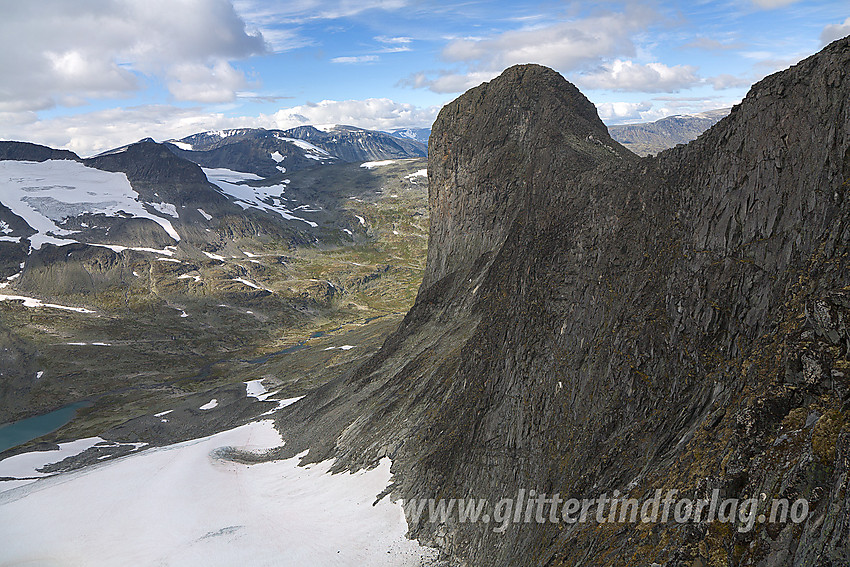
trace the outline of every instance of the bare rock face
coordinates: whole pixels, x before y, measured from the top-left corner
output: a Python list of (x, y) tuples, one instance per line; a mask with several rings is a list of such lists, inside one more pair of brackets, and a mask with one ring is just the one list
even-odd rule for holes
[[(607, 161), (629, 160), (633, 156), (609, 136), (607, 130), (598, 117), (595, 106), (572, 85), (551, 69), (535, 65), (510, 67), (495, 81), (477, 87), (443, 108), (429, 142), (429, 205), (432, 216), (429, 245), (428, 269), (422, 289), (482, 255), (494, 252), (503, 244), (515, 216), (535, 206), (544, 206), (556, 188), (540, 181), (556, 170), (562, 175), (574, 175)], [(493, 111), (481, 112), (484, 107)]]
[(555, 73), (537, 66), (517, 66), (444, 108), (433, 128), (429, 150), (431, 226), (427, 272), (414, 307), (379, 352), (353, 373), (307, 397), (284, 420), (291, 454), (310, 447), (310, 460), (339, 456), (338, 467), (369, 466), (384, 455), (394, 459), (395, 494), (405, 498), (482, 498), (494, 503), (523, 489), (581, 499), (615, 491), (644, 503), (658, 489), (677, 489), (680, 497), (706, 498), (716, 489), (723, 498), (808, 498), (812, 511), (803, 524), (757, 524), (747, 532), (734, 525), (702, 522), (681, 524), (519, 522), (500, 534), (484, 523), (435, 524), (410, 518), (412, 534), (473, 565), (844, 565), (850, 553), (850, 496), (846, 490), (850, 452), (850, 298), (850, 203), (847, 198), (850, 174), (850, 40), (844, 38), (788, 70), (760, 81), (732, 113), (691, 144), (640, 160), (612, 141), (587, 100)]

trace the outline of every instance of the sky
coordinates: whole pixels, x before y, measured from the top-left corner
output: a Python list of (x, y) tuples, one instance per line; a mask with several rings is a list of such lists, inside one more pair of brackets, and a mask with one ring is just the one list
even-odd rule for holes
[(616, 1), (579, 2), (458, 0), (453, 2), (418, 0), (91, 0), (0, 0), (0, 139), (29, 141), (72, 150), (84, 157), (143, 138), (178, 139), (196, 132), (240, 127), (287, 128), (305, 124), (345, 124), (379, 130), (430, 126), (443, 105), (514, 64), (537, 63), (554, 68), (582, 90), (607, 124), (652, 121), (666, 116), (727, 107), (740, 101), (753, 83), (814, 53), (832, 40), (850, 35), (849, 1), (766, 0)]

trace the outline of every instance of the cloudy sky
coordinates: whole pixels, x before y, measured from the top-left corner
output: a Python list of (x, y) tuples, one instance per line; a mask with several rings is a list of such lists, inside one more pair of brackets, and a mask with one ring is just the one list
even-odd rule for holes
[(442, 105), (513, 64), (535, 62), (555, 68), (586, 92), (607, 124), (652, 120), (671, 115), (724, 107), (739, 101), (754, 82), (815, 52), (831, 40), (850, 34), (850, 6), (846, 0), (820, 1), (786, 0), (527, 2), (396, 0), (47, 0), (0, 0), (0, 139), (26, 140), (71, 149), (85, 156), (149, 136), (159, 140), (182, 137), (198, 131), (235, 127), (286, 128), (302, 124), (341, 123), (376, 129), (430, 125)]

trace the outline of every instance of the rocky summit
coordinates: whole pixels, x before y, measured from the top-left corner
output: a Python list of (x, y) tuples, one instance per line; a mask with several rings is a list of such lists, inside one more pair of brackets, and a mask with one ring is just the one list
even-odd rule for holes
[(850, 497), (848, 493), (850, 370), (850, 270), (850, 198), (850, 41), (846, 37), (785, 71), (762, 79), (730, 114), (692, 143), (642, 159), (612, 140), (588, 99), (554, 71), (534, 65), (513, 67), (444, 107), (434, 125), (429, 144), (430, 239), (426, 272), (414, 306), (377, 353), (359, 367), (315, 391), (280, 419), (291, 455), (309, 447), (308, 461), (338, 456), (337, 468), (372, 467), (383, 455), (394, 459), (394, 496), (404, 498), (476, 498), (494, 502), (524, 490), (582, 500), (613, 493), (645, 503), (659, 490), (676, 489), (680, 498), (757, 498), (760, 513), (770, 499), (807, 500), (810, 514), (800, 523), (758, 522), (744, 530), (739, 522), (516, 522), (500, 534), (485, 524), (408, 517), (412, 536), (443, 549), (448, 556), (471, 565), (609, 565), (726, 566), (847, 565), (850, 560)]

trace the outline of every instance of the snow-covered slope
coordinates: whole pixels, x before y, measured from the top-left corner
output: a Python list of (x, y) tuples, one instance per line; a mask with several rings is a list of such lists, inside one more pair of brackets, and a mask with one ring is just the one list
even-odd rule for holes
[(284, 180), (282, 184), (277, 184), (270, 186), (248, 186), (245, 181), (262, 180), (260, 176), (250, 173), (245, 173), (222, 168), (203, 168), (204, 173), (211, 182), (220, 188), (222, 192), (232, 198), (236, 204), (246, 209), (253, 208), (279, 214), (285, 219), (301, 221), (314, 228), (319, 225), (312, 221), (293, 215), (285, 203), (289, 200), (283, 195), (289, 180)]
[(160, 203), (142, 203), (124, 173), (115, 173), (98, 170), (70, 160), (50, 160), (42, 162), (16, 161), (0, 160), (0, 201), (16, 215), (24, 219), (36, 233), (29, 237), (32, 248), (39, 249), (45, 242), (61, 245), (73, 242), (75, 231), (62, 227), (67, 219), (87, 214), (126, 218), (142, 218), (149, 219), (159, 224), (172, 239), (179, 242), (180, 236), (167, 217), (175, 215), (175, 211)]
[(30, 565), (78, 564), (95, 566), (130, 565), (265, 565), (302, 567), (306, 565), (371, 566), (418, 566), (435, 557), (435, 551), (405, 538), (407, 526), (401, 505), (384, 498), (374, 503), (391, 481), (390, 462), (385, 458), (374, 470), (329, 475), (332, 460), (299, 468), (298, 458), (248, 465), (228, 460), (222, 448), (258, 451), (281, 445), (282, 440), (270, 421), (261, 421), (205, 438), (150, 450), (74, 472), (38, 481), (0, 494), (0, 532), (3, 542), (0, 560), (3, 564)]

